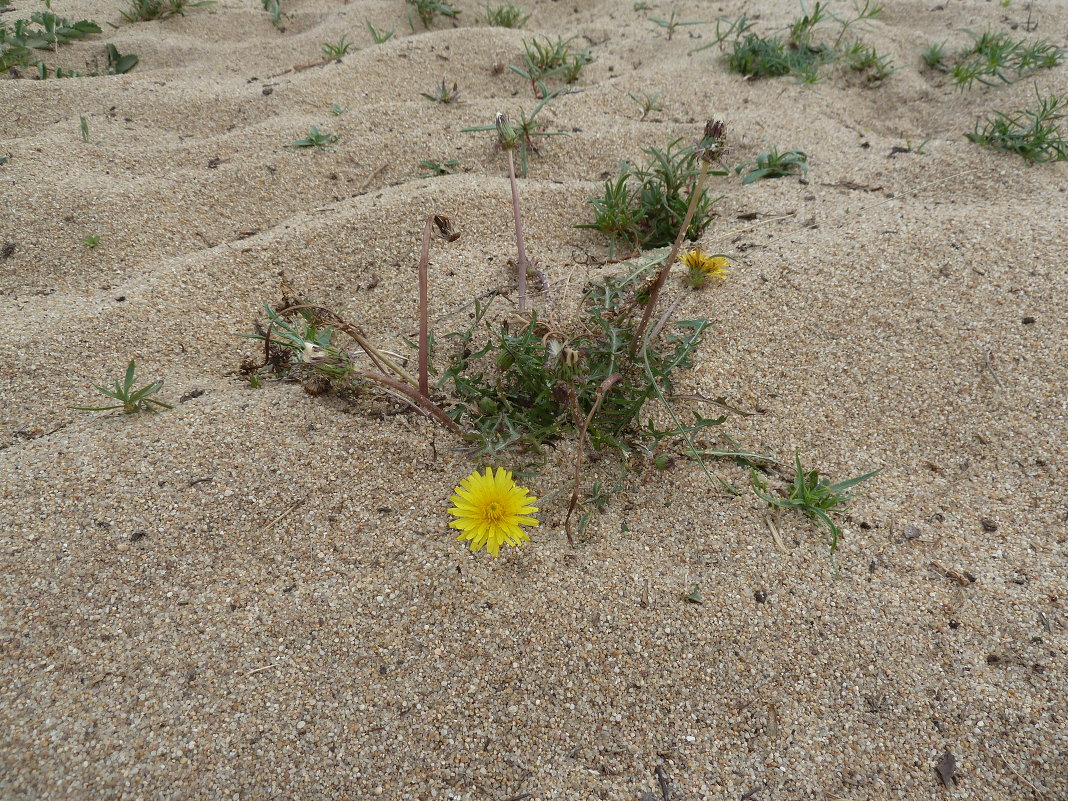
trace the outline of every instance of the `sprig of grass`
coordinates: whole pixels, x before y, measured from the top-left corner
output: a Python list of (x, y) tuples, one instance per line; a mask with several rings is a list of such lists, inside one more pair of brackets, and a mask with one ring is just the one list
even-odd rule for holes
[(422, 96), (436, 103), (445, 104), (450, 104), (458, 102), (460, 95), (458, 89), (458, 85), (454, 82), (450, 89), (444, 77), (438, 87), (437, 85), (432, 93), (421, 92)]
[(977, 121), (974, 132), (965, 135), (967, 139), (982, 146), (1017, 154), (1029, 163), (1068, 161), (1068, 142), (1058, 123), (1068, 115), (1065, 110), (1068, 104), (1065, 98), (1054, 95), (1042, 97), (1036, 88), (1037, 106), (1029, 109), (1020, 109), (1007, 114), (999, 112), (983, 121), (982, 128)]
[(628, 92), (628, 97), (637, 104), (641, 112), (639, 121), (643, 121), (651, 114), (657, 112), (662, 111), (663, 107), (659, 100), (661, 92), (652, 93), (644, 92), (639, 96), (632, 93)]
[(379, 31), (370, 21), (366, 21), (366, 25), (376, 45), (380, 45), (392, 38), (395, 34), (395, 30), (391, 29), (387, 31)]
[(171, 409), (171, 405), (151, 397), (162, 389), (164, 381), (158, 381), (135, 390), (133, 388), (135, 381), (135, 360), (130, 360), (122, 381), (116, 380), (114, 384), (114, 389), (110, 390), (97, 385), (93, 385), (95, 389), (110, 398), (117, 400), (119, 404), (97, 407), (70, 407), (76, 410), (89, 411), (107, 411), (117, 409), (122, 409), (124, 413), (129, 414), (145, 411), (154, 411), (157, 407)]
[(852, 497), (848, 490), (878, 474), (881, 470), (875, 470), (855, 478), (833, 484), (820, 476), (817, 470), (804, 470), (799, 455), (795, 453), (794, 474), (784, 496), (770, 494), (768, 483), (756, 470), (751, 470), (751, 482), (754, 494), (774, 508), (798, 510), (811, 520), (827, 529), (831, 536), (830, 553), (835, 554), (842, 531), (829, 515), (841, 512)]
[(510, 3), (506, 3), (498, 6), (483, 5), (485, 23), (491, 26), (513, 29), (522, 28), (530, 17), (525, 8)]
[(312, 125), (306, 137), (292, 142), (290, 146), (302, 148), (317, 148), (323, 150), (330, 151), (337, 150), (333, 146), (339, 139), (338, 135), (319, 130), (318, 126)]
[(459, 165), (458, 159), (452, 159), (442, 162), (427, 159), (420, 161), (419, 166), (429, 171), (420, 175), (420, 178), (436, 177), (458, 173)]
[(262, 7), (269, 16), (274, 27), (280, 28), (282, 23), (282, 13), (280, 4), (280, 0), (261, 0)]
[(94, 249), (99, 245), (100, 239), (99, 235), (89, 235), (83, 238), (82, 243), (86, 248), (90, 249)]
[(703, 21), (683, 21), (678, 18), (678, 9), (673, 6), (668, 19), (649, 17), (649, 21), (666, 30), (667, 34), (667, 40), (671, 40), (676, 29), (681, 26), (691, 26), (705, 24)]
[(346, 36), (343, 35), (336, 43), (324, 42), (321, 43), (321, 48), (324, 58), (328, 60), (339, 60), (350, 52), (353, 43), (348, 42)]
[(758, 180), (785, 177), (793, 175), (806, 175), (808, 170), (808, 155), (801, 150), (791, 150), (783, 152), (779, 152), (776, 146), (769, 144), (770, 150), (757, 156), (756, 160), (738, 165), (735, 169), (735, 173), (739, 174), (747, 168), (751, 166), (742, 181), (742, 185), (748, 185)]

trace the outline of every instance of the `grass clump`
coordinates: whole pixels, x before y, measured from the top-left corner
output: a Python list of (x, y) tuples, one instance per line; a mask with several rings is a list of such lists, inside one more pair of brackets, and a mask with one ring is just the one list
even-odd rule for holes
[(185, 10), (189, 8), (212, 5), (216, 0), (198, 0), (194, 2), (187, 0), (131, 0), (128, 9), (119, 13), (128, 22), (159, 20), (166, 19), (175, 15), (184, 15)]
[(512, 29), (522, 28), (530, 17), (525, 8), (509, 3), (496, 6), (484, 5), (483, 8), (485, 21), (487, 25)]
[(754, 493), (771, 507), (777, 509), (793, 509), (801, 512), (816, 524), (824, 527), (831, 536), (830, 551), (833, 556), (842, 532), (830, 515), (841, 511), (851, 497), (848, 490), (876, 475), (878, 470), (844, 481), (831, 484), (826, 478), (821, 478), (817, 470), (804, 470), (799, 455), (795, 453), (794, 472), (783, 495), (772, 494), (768, 486), (768, 481), (755, 469), (751, 471), (751, 482)]
[[(699, 172), (698, 156), (693, 147), (684, 145), (681, 139), (670, 142), (666, 149), (651, 148), (643, 150), (648, 158), (643, 165), (622, 162), (617, 177), (605, 182), (603, 196), (590, 198), (588, 202), (594, 207), (595, 221), (577, 227), (594, 229), (611, 238), (612, 253), (619, 241), (636, 250), (661, 247), (671, 243), (686, 213), (689, 201), (685, 194)], [(699, 238), (712, 219), (715, 200), (707, 190), (701, 190), (695, 202), (695, 209), (684, 236), (691, 241)], [(716, 171), (711, 174), (724, 175), (726, 171)]]
[(544, 98), (550, 94), (547, 83), (549, 78), (556, 78), (566, 85), (574, 84), (578, 79), (583, 68), (594, 60), (587, 47), (577, 52), (570, 47), (573, 40), (559, 37), (554, 41), (547, 37), (543, 39), (535, 39), (524, 42), (523, 65), (510, 65), (508, 69), (529, 81), (536, 98)]
[(791, 150), (780, 153), (775, 145), (769, 145), (769, 150), (757, 156), (756, 160), (738, 165), (735, 169), (735, 174), (741, 174), (746, 168), (750, 168), (742, 180), (742, 185), (748, 185), (758, 180), (785, 177), (793, 175), (804, 176), (808, 170), (808, 155), (801, 150)]
[(643, 121), (651, 114), (662, 111), (663, 107), (660, 101), (661, 92), (650, 93), (648, 92), (642, 92), (640, 96), (633, 93), (628, 92), (628, 97), (637, 104), (641, 112), (639, 121)]
[(843, 59), (855, 70), (866, 72), (871, 83), (879, 83), (896, 70), (888, 56), (880, 56), (873, 48), (851, 33), (855, 26), (879, 17), (883, 11), (881, 6), (868, 0), (862, 4), (854, 0), (852, 16), (842, 17), (830, 11), (827, 3), (816, 2), (809, 11), (802, 5), (802, 16), (795, 18), (784, 35), (761, 36), (751, 31), (753, 25), (744, 15), (729, 23), (725, 31), (719, 28), (723, 20), (717, 21), (717, 33), (712, 43), (696, 49), (701, 50), (723, 42), (733, 35), (732, 49), (726, 58), (729, 70), (754, 78), (766, 78), (792, 75), (805, 82), (819, 81), (821, 66)]
[(1065, 51), (1047, 41), (1027, 41), (1013, 39), (1008, 33), (991, 33), (976, 34), (969, 31), (968, 35), (972, 38), (971, 46), (949, 58), (944, 52), (927, 50), (923, 59), (932, 67), (949, 73), (960, 89), (968, 89), (976, 82), (986, 85), (1007, 84), (1028, 76), (1042, 69), (1050, 69), (1062, 63)]
[(965, 136), (971, 141), (982, 146), (1016, 154), (1029, 163), (1068, 161), (1068, 141), (1061, 130), (1060, 121), (1068, 115), (1065, 110), (1068, 104), (1065, 98), (1054, 95), (1043, 97), (1036, 90), (1037, 106), (1027, 109), (1017, 110), (1008, 114), (998, 112), (975, 126), (975, 130)]
[(151, 397), (162, 389), (163, 382), (159, 381), (134, 390), (135, 378), (135, 361), (131, 360), (128, 365), (123, 379), (115, 381), (113, 389), (108, 389), (97, 385), (93, 385), (96, 390), (108, 397), (118, 401), (118, 404), (96, 407), (71, 407), (76, 410), (87, 411), (104, 411), (120, 409), (126, 414), (131, 414), (144, 411), (154, 411), (158, 408), (173, 408), (171, 405)]

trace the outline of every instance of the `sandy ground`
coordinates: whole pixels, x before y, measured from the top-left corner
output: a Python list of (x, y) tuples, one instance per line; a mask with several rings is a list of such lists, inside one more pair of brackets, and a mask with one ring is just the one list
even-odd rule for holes
[[(1023, 32), (1027, 3), (892, 0), (864, 35), (902, 68), (876, 89), (841, 69), (811, 87), (786, 79), (748, 82), (728, 72), (717, 49), (689, 54), (712, 35), (708, 25), (665, 33), (630, 1), (527, 0), (533, 15), (524, 32), (481, 26), (477, 3), (461, 0), (459, 24), (410, 32), (400, 0), (284, 1), (285, 31), (276, 31), (256, 0), (225, 0), (161, 22), (124, 23), (114, 2), (55, 2), (57, 13), (119, 26), (59, 52), (57, 63), (81, 69), (111, 42), (142, 60), (129, 75), (61, 81), (0, 80), (2, 216), (0, 220), (0, 521), (0, 795), (5, 799), (990, 799), (1068, 799), (1066, 380), (1068, 376), (1068, 165), (1034, 166), (964, 140), (981, 114), (1026, 106), (1036, 90), (1068, 94), (1066, 66), (1016, 84), (963, 91), (921, 65), (920, 49), (935, 40), (964, 45), (963, 29)], [(730, 281), (684, 298), (679, 314), (715, 320), (685, 388), (763, 412), (724, 426), (744, 446), (789, 458), (795, 450), (836, 480), (882, 468), (850, 509), (834, 575), (824, 535), (801, 517), (783, 516), (778, 549), (757, 498), (724, 494), (685, 461), (668, 472), (633, 477), (576, 548), (562, 534), (570, 445), (526, 484), (545, 500), (532, 544), (497, 559), (469, 554), (446, 526), (449, 491), (474, 467), (447, 432), (379, 397), (352, 404), (281, 382), (254, 391), (235, 372), (254, 347), (239, 337), (279, 295), (279, 271), (306, 295), (341, 309), (395, 349), (414, 326), (417, 240), (426, 213), (448, 214), (463, 237), (432, 252), (432, 310), (438, 316), (507, 281), (513, 249), (507, 181), (490, 135), (459, 131), (534, 106), (529, 87), (508, 69), (533, 33), (584, 37), (597, 61), (543, 115), (556, 131), (521, 183), (530, 246), (556, 284), (574, 293), (608, 251), (602, 236), (572, 227), (591, 218), (587, 200), (622, 159), (697, 133), (712, 113), (727, 120), (735, 164), (776, 145), (810, 154), (808, 182), (717, 180), (725, 200), (701, 244), (736, 256)], [(172, 411), (132, 416), (75, 412), (134, 357), (144, 381), (162, 378)], [(686, 2), (683, 20), (750, 14), (767, 33), (799, 13), (791, 2)], [(1067, 44), (1068, 8), (1035, 2), (1036, 36)], [(340, 136), (335, 153), (287, 147), (313, 124)], [(301, 70), (344, 34), (356, 45), (342, 61)], [(461, 103), (440, 106), (420, 97), (443, 79), (459, 84)], [(420, 159), (459, 159), (460, 174), (420, 179)], [(663, 109), (642, 122), (629, 93), (660, 92)], [(956, 788), (945, 788), (935, 769), (948, 751), (956, 761)], [(364, 21), (398, 35), (374, 47)], [(748, 215), (786, 218), (746, 230)], [(717, 464), (721, 474), (744, 487), (740, 469)], [(5, 21), (39, 8), (18, 0)]]

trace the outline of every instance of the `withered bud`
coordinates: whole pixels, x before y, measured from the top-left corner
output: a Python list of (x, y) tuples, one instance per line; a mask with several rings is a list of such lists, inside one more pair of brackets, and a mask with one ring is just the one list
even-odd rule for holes
[(514, 129), (510, 124), (507, 117), (499, 111), (496, 115), (495, 123), (498, 133), (498, 138), (501, 148), (505, 150), (511, 150), (515, 148), (518, 140), (518, 135)]
[(720, 159), (727, 152), (726, 143), (726, 124), (720, 119), (709, 119), (705, 125), (702, 139), (695, 148), (698, 157), (710, 164)]

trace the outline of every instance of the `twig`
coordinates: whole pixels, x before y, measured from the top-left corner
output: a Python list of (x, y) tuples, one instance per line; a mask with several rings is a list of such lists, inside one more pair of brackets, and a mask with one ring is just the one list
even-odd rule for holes
[(1048, 797), (1046, 792), (1037, 786), (1016, 770), (1000, 752), (995, 752), (996, 754), (1003, 763), (1019, 780), (1025, 784), (1038, 796), (1042, 798)]
[(602, 382), (597, 391), (594, 402), (585, 420), (579, 433), (578, 446), (575, 463), (573, 488), (568, 510), (565, 520), (565, 529), (570, 544), (575, 545), (570, 525), (570, 520), (578, 500), (581, 469), (584, 451), (583, 443), (585, 442), (588, 428), (594, 416), (598, 410), (606, 394), (623, 377), (617, 372), (609, 376)]
[(427, 217), (423, 232), (422, 246), (419, 264), (419, 301), (418, 318), (419, 324), (418, 353), (419, 391), (424, 396), (429, 397), (428, 366), (428, 269), (429, 251), (434, 221), (434, 214)]
[(272, 528), (285, 517), (307, 499), (303, 498), (293, 504), (280, 514), (273, 520), (268, 523), (266, 527), (268, 529)]
[(655, 769), (655, 773), (662, 796), (662, 801), (670, 801), (671, 792), (670, 787), (670, 783), (663, 765), (658, 765)]
[(276, 667), (281, 663), (274, 663), (262, 667), (251, 670), (245, 675), (252, 675), (272, 668)]

